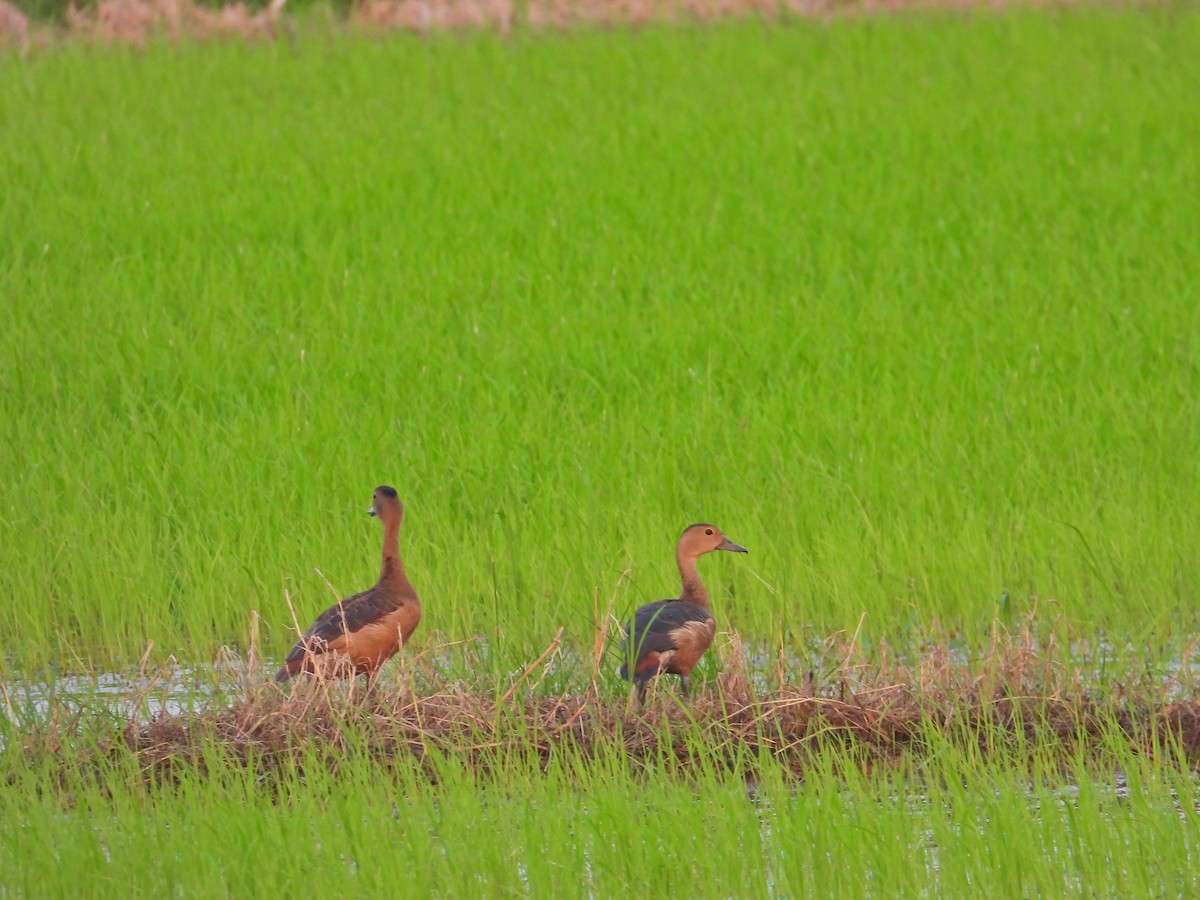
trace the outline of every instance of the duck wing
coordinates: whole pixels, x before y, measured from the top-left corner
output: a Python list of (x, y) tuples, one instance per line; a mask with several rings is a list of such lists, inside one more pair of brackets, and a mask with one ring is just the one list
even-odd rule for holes
[(628, 665), (632, 660), (634, 679), (641, 680), (651, 677), (661, 670), (673, 671), (677, 657), (686, 656), (687, 661), (680, 657), (677, 663), (683, 663), (688, 672), (710, 644), (715, 634), (715, 619), (708, 608), (684, 600), (664, 600), (639, 607), (629, 624), (627, 637), (622, 646), (625, 661), (620, 670), (621, 677), (628, 678)]
[(319, 654), (325, 652), (332, 643), (346, 634), (352, 634), (377, 621), (395, 609), (396, 601), (373, 588), (335, 603), (321, 613), (287, 655), (285, 663), (297, 663), (309, 654)]

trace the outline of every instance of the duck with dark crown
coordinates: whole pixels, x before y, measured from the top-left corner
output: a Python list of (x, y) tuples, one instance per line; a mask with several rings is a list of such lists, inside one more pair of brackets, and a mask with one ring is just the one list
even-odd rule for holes
[(417, 594), (405, 572), (398, 548), (398, 536), (404, 509), (395, 489), (389, 486), (380, 486), (374, 492), (369, 515), (378, 517), (383, 527), (382, 564), (379, 580), (372, 588), (335, 603), (320, 615), (289, 652), (275, 680), (284, 682), (303, 672), (318, 672), (341, 677), (362, 674), (372, 681), (378, 671), (408, 640), (420, 621), (421, 607)]
[(714, 640), (716, 629), (707, 591), (699, 577), (696, 564), (699, 557), (716, 550), (746, 553), (747, 549), (731, 541), (714, 525), (702, 523), (692, 525), (685, 529), (677, 545), (676, 559), (682, 582), (681, 595), (676, 599), (662, 600), (644, 605), (637, 609), (627, 628), (627, 635), (622, 648), (624, 662), (619, 671), (621, 678), (632, 678), (637, 685), (639, 698), (644, 699), (648, 681), (662, 673), (680, 675), (683, 694), (688, 694), (690, 673)]

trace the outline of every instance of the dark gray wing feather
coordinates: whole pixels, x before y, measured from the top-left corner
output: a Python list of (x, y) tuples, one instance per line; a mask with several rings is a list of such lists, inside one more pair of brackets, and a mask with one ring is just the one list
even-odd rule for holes
[(308, 653), (322, 653), (327, 644), (343, 635), (356, 632), (395, 609), (395, 602), (386, 598), (376, 591), (368, 590), (335, 603), (321, 613), (291, 650), (286, 658), (285, 663), (297, 662)]

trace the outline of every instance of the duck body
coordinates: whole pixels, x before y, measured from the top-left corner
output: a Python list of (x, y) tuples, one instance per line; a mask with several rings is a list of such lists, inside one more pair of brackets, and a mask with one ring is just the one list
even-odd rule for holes
[[(715, 638), (716, 620), (708, 607), (680, 599), (670, 599), (646, 604), (638, 609), (630, 623), (625, 647), (634, 649), (633, 681), (641, 683), (661, 673), (672, 674), (686, 678)], [(621, 667), (621, 677), (629, 678), (628, 664)]]
[(687, 694), (690, 674), (715, 639), (716, 626), (707, 591), (699, 577), (695, 562), (700, 556), (715, 550), (747, 552), (745, 548), (729, 540), (714, 525), (699, 523), (685, 529), (677, 545), (676, 558), (681, 578), (681, 594), (679, 598), (656, 601), (639, 607), (628, 624), (622, 652), (625, 661), (618, 672), (621, 677), (632, 679), (638, 686), (639, 697), (644, 697), (648, 682), (662, 673), (680, 676), (683, 690)]
[(403, 509), (395, 490), (387, 485), (376, 489), (369, 514), (380, 518), (384, 530), (381, 575), (372, 588), (335, 603), (322, 612), (291, 649), (276, 677), (277, 682), (284, 682), (301, 673), (319, 672), (339, 677), (363, 674), (372, 679), (383, 665), (402, 648), (418, 625), (421, 615), (420, 600), (405, 572), (398, 550), (398, 535)]
[(419, 622), (421, 612), (419, 600), (394, 596), (377, 588), (372, 588), (333, 604), (320, 615), (290, 651), (277, 677), (281, 683), (302, 672), (346, 670), (338, 673), (373, 676), (407, 641)]

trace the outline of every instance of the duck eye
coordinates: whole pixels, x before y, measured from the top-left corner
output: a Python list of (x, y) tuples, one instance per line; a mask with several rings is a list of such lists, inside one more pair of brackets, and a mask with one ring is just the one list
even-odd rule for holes
[(713, 534), (713, 530), (711, 529), (706, 529), (706, 535), (711, 535)]

